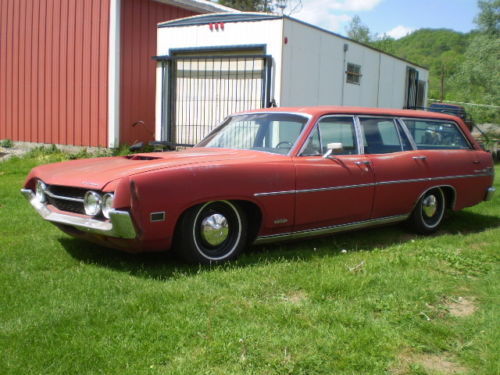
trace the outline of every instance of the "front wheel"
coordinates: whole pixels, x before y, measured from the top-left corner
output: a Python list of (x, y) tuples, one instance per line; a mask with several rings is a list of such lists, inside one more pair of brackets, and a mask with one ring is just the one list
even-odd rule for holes
[(409, 223), (412, 229), (417, 232), (423, 234), (429, 234), (434, 233), (442, 222), (444, 216), (446, 205), (446, 201), (442, 188), (435, 188), (428, 191), (421, 197), (409, 219)]
[(247, 232), (246, 218), (244, 212), (234, 203), (227, 201), (213, 201), (193, 207), (186, 211), (181, 218), (179, 224), (174, 245), (178, 254), (185, 260), (191, 263), (199, 263), (203, 264), (220, 263), (234, 259), (241, 253), (244, 248), (246, 243)]

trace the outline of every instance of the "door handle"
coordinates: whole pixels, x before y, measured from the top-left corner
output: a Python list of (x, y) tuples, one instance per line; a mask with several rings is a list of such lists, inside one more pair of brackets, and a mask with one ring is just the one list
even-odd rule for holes
[(370, 165), (370, 161), (356, 161), (355, 164), (358, 165)]
[(415, 160), (426, 160), (427, 158), (427, 156), (422, 155), (420, 156), (413, 156), (412, 158)]
[(475, 160), (471, 163), (476, 164), (480, 164), (481, 163), (480, 160)]

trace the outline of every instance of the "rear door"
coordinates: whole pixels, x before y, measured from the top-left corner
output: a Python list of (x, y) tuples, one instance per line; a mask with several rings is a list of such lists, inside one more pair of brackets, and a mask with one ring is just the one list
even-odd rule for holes
[(375, 196), (373, 204), (372, 218), (381, 218), (404, 215), (411, 211), (416, 200), (425, 189), (428, 184), (427, 178), (428, 170), (426, 163), (420, 158), (420, 154), (414, 151), (410, 141), (399, 122), (394, 117), (360, 116), (359, 121), (363, 136), (363, 146), (365, 155), (370, 161), (370, 166), (374, 174), (375, 188)]

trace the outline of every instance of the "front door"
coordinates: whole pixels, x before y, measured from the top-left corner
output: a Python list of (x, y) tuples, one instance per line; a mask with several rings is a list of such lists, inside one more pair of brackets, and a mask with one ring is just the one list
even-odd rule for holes
[[(369, 219), (371, 211), (373, 198), (373, 174), (367, 158), (359, 154), (359, 150), (353, 116), (326, 116), (319, 120), (300, 154), (294, 160), (296, 171), (296, 206), (295, 231), (299, 231), (326, 227), (361, 221)], [(336, 152), (326, 159), (322, 155), (327, 151), (328, 143), (342, 143), (342, 151)]]

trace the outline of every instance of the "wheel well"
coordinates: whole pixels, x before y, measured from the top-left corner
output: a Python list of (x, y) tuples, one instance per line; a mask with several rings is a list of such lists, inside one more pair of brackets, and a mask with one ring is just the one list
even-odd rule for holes
[(453, 208), (455, 204), (455, 195), (456, 193), (454, 188), (450, 186), (442, 186), (439, 188), (441, 188), (444, 194), (446, 201), (446, 208), (449, 209), (453, 209)]
[(236, 200), (232, 202), (234, 202), (244, 211), (247, 216), (248, 233), (247, 235), (248, 243), (252, 243), (259, 231), (261, 226), (262, 214), (260, 208), (255, 204), (249, 201)]

